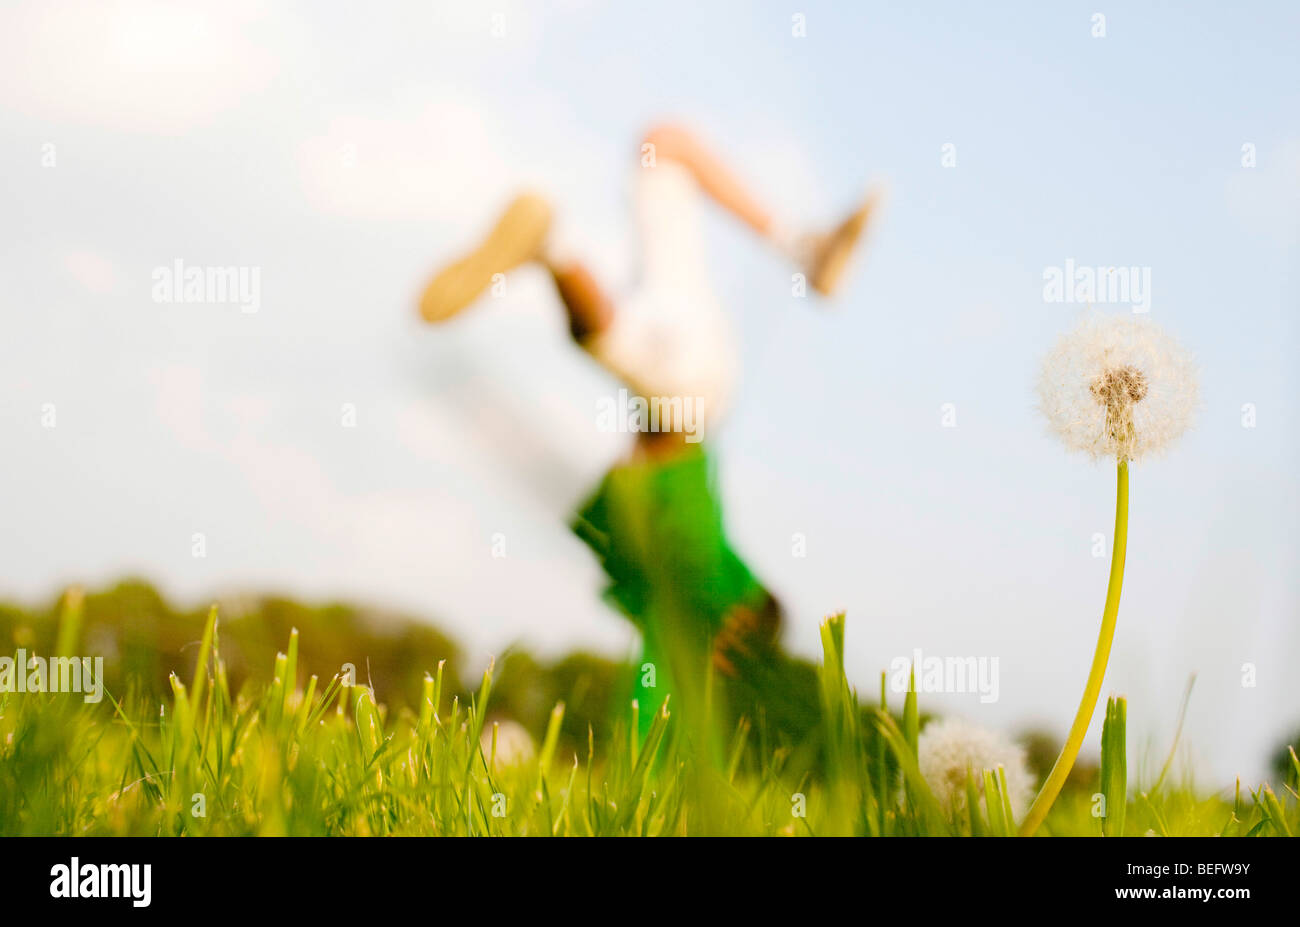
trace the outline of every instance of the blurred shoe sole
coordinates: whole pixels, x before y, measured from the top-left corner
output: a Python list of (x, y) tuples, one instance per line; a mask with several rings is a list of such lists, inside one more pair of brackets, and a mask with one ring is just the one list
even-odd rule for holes
[(824, 296), (832, 296), (840, 284), (852, 255), (863, 239), (872, 217), (879, 207), (883, 199), (883, 190), (877, 187), (869, 191), (860, 207), (843, 220), (834, 230), (822, 238), (815, 246), (809, 274), (809, 282), (815, 291)]
[(496, 274), (503, 274), (539, 256), (550, 227), (552, 212), (549, 203), (536, 194), (522, 194), (512, 201), (485, 240), (472, 252), (440, 271), (426, 287), (420, 301), (420, 313), (424, 320), (435, 324), (452, 318), (470, 305), (491, 285)]

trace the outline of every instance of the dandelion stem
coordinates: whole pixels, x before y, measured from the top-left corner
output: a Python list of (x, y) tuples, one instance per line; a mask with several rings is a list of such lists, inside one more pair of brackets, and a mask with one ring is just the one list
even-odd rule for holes
[(1046, 817), (1073, 766), (1093, 716), (1107, 666), (1117, 620), (1125, 562), (1128, 514), (1128, 469), (1126, 459), (1118, 461), (1116, 512), (1110, 575), (1102, 621), (1095, 653), (1080, 705), (1061, 753), (1020, 828), (1020, 836), (1032, 836)]

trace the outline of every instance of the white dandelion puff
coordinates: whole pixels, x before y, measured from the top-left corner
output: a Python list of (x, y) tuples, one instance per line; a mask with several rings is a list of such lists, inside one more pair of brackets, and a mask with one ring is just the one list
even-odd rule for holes
[(1090, 313), (1075, 329), (1061, 338), (1044, 360), (1038, 387), (1040, 406), (1052, 429), (1070, 449), (1084, 451), (1093, 457), (1129, 460), (1160, 453), (1188, 429), (1199, 402), (1196, 366), (1190, 354), (1158, 325), (1141, 319)]
[(965, 810), (967, 777), (972, 774), (978, 791), (983, 794), (982, 774), (986, 769), (996, 774), (999, 767), (1004, 770), (1013, 811), (1020, 817), (1032, 796), (1034, 780), (1027, 767), (1024, 749), (999, 733), (956, 718), (947, 718), (929, 724), (920, 735), (918, 745), (919, 766), (923, 777), (945, 809), (952, 813)]
[(480, 743), (484, 758), (489, 761), (493, 761), (492, 742), (495, 731), (496, 745), (494, 772), (501, 769), (524, 766), (532, 762), (536, 754), (536, 747), (532, 737), (524, 726), (515, 721), (507, 719), (493, 722), (485, 726), (480, 737)]

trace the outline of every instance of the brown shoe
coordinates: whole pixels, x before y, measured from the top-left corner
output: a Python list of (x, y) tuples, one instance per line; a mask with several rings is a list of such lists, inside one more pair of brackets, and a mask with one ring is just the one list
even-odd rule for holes
[(454, 316), (469, 306), (491, 285), (496, 274), (505, 273), (540, 256), (551, 223), (551, 207), (545, 199), (535, 194), (518, 195), (511, 203), (486, 238), (475, 250), (440, 271), (426, 287), (420, 301), (420, 314), (427, 322), (442, 322)]
[(862, 204), (829, 233), (815, 238), (811, 245), (811, 258), (808, 264), (808, 280), (813, 289), (823, 296), (831, 296), (838, 287), (848, 266), (850, 257), (863, 238), (872, 216), (877, 210), (883, 199), (883, 190), (874, 187), (866, 196)]
[(728, 677), (736, 677), (740, 669), (755, 661), (768, 658), (776, 647), (782, 624), (782, 611), (780, 605), (772, 595), (764, 591), (760, 600), (752, 605), (733, 605), (724, 618), (723, 625), (714, 635), (712, 656), (714, 668)]

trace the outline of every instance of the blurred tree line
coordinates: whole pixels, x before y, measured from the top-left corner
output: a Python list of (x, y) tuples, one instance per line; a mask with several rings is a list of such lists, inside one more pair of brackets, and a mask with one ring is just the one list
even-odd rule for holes
[[(417, 710), (423, 677), (444, 660), (444, 706), (455, 695), (466, 705), (481, 683), (484, 666), (470, 666), (457, 644), (430, 622), (411, 616), (345, 603), (310, 605), (279, 596), (234, 595), (217, 599), (220, 655), (225, 661), (233, 695), (245, 686), (264, 686), (271, 681), (275, 653), (285, 650), (292, 628), (299, 629), (299, 687), (314, 673), (322, 687), (347, 664), (354, 666), (357, 684), (370, 685), (386, 711)], [(120, 700), (128, 691), (159, 701), (170, 701), (169, 674), (189, 682), (209, 606), (177, 608), (146, 580), (128, 579), (104, 590), (85, 592), (78, 655), (104, 658), (105, 691)], [(549, 661), (515, 644), (496, 657), (489, 718), (513, 718), (539, 738), (557, 701), (566, 703), (561, 735), (571, 748), (585, 752), (590, 728), (599, 750), (611, 740), (616, 719), (627, 716), (636, 669), (630, 664), (579, 650)], [(797, 744), (812, 740), (820, 719), (816, 667), (809, 661), (784, 656), (731, 683), (723, 725), (730, 731), (742, 714), (756, 720), (778, 743)], [(63, 595), (35, 607), (0, 602), (0, 648), (9, 653), (20, 647), (35, 655), (53, 655)]]
[[(423, 677), (445, 659), (444, 692), (467, 703), (480, 684), (483, 666), (469, 666), (455, 641), (424, 619), (346, 603), (310, 605), (279, 596), (230, 596), (218, 600), (220, 650), (234, 694), (246, 685), (269, 684), (276, 652), (284, 650), (292, 628), (299, 629), (299, 686), (313, 673), (323, 685), (347, 664), (355, 666), (357, 683), (371, 685), (379, 702), (390, 712), (416, 708)], [(148, 582), (132, 578), (86, 595), (78, 655), (104, 658), (105, 690), (118, 699), (130, 689), (160, 701), (170, 701), (169, 674), (189, 682), (208, 607), (176, 609)], [(574, 652), (551, 661), (540, 658), (522, 646), (511, 646), (497, 658), (489, 716), (515, 718), (537, 737), (544, 731), (553, 705), (565, 702), (562, 738), (576, 749), (586, 748), (589, 726), (599, 746), (609, 741), (615, 719), (631, 699), (634, 666), (588, 652)], [(742, 713), (767, 726), (780, 743), (806, 743), (819, 723), (816, 667), (805, 660), (783, 656), (779, 662), (731, 684), (731, 722)], [(0, 602), (0, 651), (11, 654), (21, 646), (30, 654), (53, 656), (62, 595), (36, 608)], [(1032, 770), (1042, 778), (1060, 749), (1057, 737), (1037, 729), (1021, 735)], [(1286, 740), (1271, 759), (1274, 774), (1295, 787), (1297, 776), (1286, 744), (1296, 740)], [(1068, 783), (1072, 789), (1092, 789), (1097, 779), (1096, 764), (1078, 763)]]
[[(356, 668), (356, 682), (373, 686), (377, 700), (391, 711), (416, 707), (423, 677), (445, 659), (444, 692), (466, 701), (479, 685), (484, 667), (469, 667), (455, 642), (434, 626), (416, 618), (344, 603), (309, 605), (278, 596), (253, 597), (235, 596), (218, 600), (220, 654), (226, 662), (232, 694), (245, 685), (269, 684), (276, 652), (285, 650), (292, 628), (299, 629), (299, 686), (313, 673), (325, 683), (349, 663)], [(78, 655), (104, 658), (105, 690), (118, 699), (129, 687), (160, 701), (170, 700), (169, 673), (189, 683), (208, 606), (187, 610), (174, 607), (148, 582), (132, 579), (86, 594)], [(553, 704), (566, 702), (564, 730), (575, 742), (586, 743), (588, 723), (600, 737), (608, 732), (614, 702), (628, 687), (626, 666), (592, 653), (573, 653), (551, 662), (539, 659), (520, 647), (511, 647), (497, 660), (489, 714), (514, 718), (535, 733), (544, 729)], [(25, 647), (29, 654), (49, 656), (53, 653), (62, 596), (35, 608), (0, 602), (0, 644), (8, 654)]]

